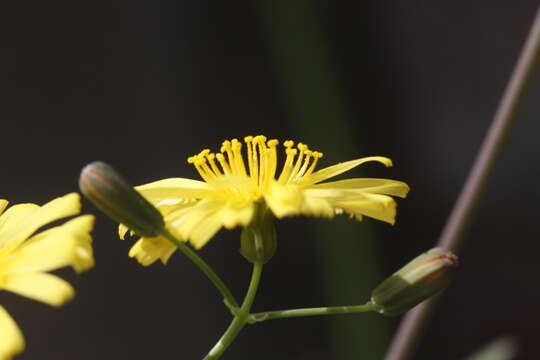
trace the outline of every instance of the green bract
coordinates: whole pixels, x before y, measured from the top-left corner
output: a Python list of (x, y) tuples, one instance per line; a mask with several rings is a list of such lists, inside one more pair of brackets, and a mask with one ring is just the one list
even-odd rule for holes
[(250, 224), (242, 229), (241, 238), (241, 245), (240, 252), (246, 259), (252, 263), (259, 262), (266, 263), (272, 258), (276, 251), (277, 247), (277, 238), (273, 220), (274, 218), (270, 210), (263, 204), (258, 204), (256, 212), (256, 215)]

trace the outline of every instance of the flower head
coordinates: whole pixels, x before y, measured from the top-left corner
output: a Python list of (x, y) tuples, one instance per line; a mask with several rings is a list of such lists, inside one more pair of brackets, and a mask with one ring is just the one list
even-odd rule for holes
[[(140, 193), (160, 210), (170, 231), (179, 238), (190, 242), (195, 248), (201, 248), (222, 227), (229, 229), (239, 226), (246, 226), (252, 221), (257, 204), (265, 203), (277, 218), (302, 214), (312, 216), (331, 218), (338, 214), (346, 213), (360, 221), (364, 215), (393, 224), (397, 206), (391, 196), (405, 197), (409, 189), (405, 183), (389, 179), (357, 178), (321, 183), (366, 162), (375, 161), (388, 166), (392, 166), (391, 159), (378, 156), (362, 158), (338, 164), (315, 171), (316, 165), (323, 154), (309, 149), (307, 145), (299, 143), (295, 147), (293, 141), (284, 141), (285, 159), (282, 169), (278, 174), (278, 141), (260, 136), (248, 136), (244, 138), (245, 145), (236, 139), (223, 142), (219, 153), (212, 153), (208, 148), (187, 159), (195, 167), (203, 181), (181, 178), (166, 179), (135, 187)], [(148, 264), (160, 258), (165, 262), (175, 248), (163, 238), (142, 238), (132, 249), (130, 255), (142, 259)], [(120, 237), (124, 236), (128, 229), (120, 225)]]
[[(5, 211), (8, 204), (8, 200), (0, 200), (0, 290), (6, 290), (54, 306), (59, 306), (73, 297), (74, 291), (70, 284), (46, 272), (70, 265), (77, 272), (85, 271), (94, 265), (90, 233), (94, 219), (91, 215), (78, 216), (61, 225), (36, 233), (42, 226), (59, 219), (80, 213), (80, 200), (78, 194), (72, 193), (53, 200), (42, 206), (30, 203), (13, 205)], [(22, 351), (24, 347), (24, 339), (16, 324), (4, 309), (0, 305), (0, 359), (8, 358)]]

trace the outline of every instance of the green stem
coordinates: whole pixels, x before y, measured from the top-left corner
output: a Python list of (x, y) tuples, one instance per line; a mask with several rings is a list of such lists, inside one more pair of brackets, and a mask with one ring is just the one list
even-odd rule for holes
[(296, 317), (316, 316), (325, 315), (344, 314), (377, 311), (378, 307), (371, 302), (362, 305), (350, 306), (323, 307), (315, 308), (307, 308), (284, 310), (256, 313), (250, 315), (248, 321), (251, 323), (260, 322), (268, 320), (277, 319)]
[(244, 299), (241, 307), (235, 315), (234, 319), (220, 339), (203, 360), (214, 360), (219, 358), (230, 345), (244, 326), (248, 323), (249, 313), (255, 297), (258, 288), (263, 266), (262, 262), (255, 262), (254, 265), (251, 279), (248, 290)]
[(164, 229), (160, 233), (179, 248), (178, 249), (192, 261), (208, 278), (215, 286), (222, 295), (224, 297), (224, 301), (228, 308), (237, 308), (240, 306), (229, 289), (221, 279), (204, 260), (200, 257), (192, 250), (182, 242), (177, 240), (168, 230)]

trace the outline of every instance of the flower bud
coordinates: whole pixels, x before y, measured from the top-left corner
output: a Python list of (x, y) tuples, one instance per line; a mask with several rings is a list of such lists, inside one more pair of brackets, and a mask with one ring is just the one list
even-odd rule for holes
[(273, 221), (273, 215), (265, 205), (257, 204), (256, 213), (251, 223), (242, 229), (241, 236), (241, 242), (240, 253), (249, 261), (253, 263), (258, 262), (266, 263), (272, 258), (276, 251), (277, 247), (277, 236)]
[(79, 181), (79, 186), (83, 195), (102, 211), (110, 217), (118, 222), (123, 224), (140, 236), (147, 237), (155, 237), (164, 226), (163, 218), (157, 209), (151, 204), (139, 193), (113, 168), (107, 164), (102, 162), (92, 162), (83, 168)]
[(454, 254), (447, 250), (436, 247), (417, 257), (384, 281), (372, 291), (371, 302), (377, 306), (380, 313), (389, 316), (393, 316), (398, 315), (408, 310), (432, 296), (447, 288), (453, 277), (458, 264), (458, 259)]

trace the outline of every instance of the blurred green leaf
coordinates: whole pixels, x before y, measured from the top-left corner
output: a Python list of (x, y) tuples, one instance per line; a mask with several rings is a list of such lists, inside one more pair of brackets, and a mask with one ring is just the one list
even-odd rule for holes
[[(258, 5), (259, 16), (275, 71), (283, 102), (293, 122), (293, 127), (302, 137), (298, 139), (315, 150), (325, 152), (325, 159), (330, 163), (349, 160), (359, 155), (358, 138), (354, 135), (352, 119), (334, 68), (326, 33), (321, 23), (316, 6), (317, 2), (312, 0), (281, 1), (259, 0)], [(331, 222), (320, 222), (314, 230), (320, 237), (319, 247), (326, 297), (329, 305), (346, 305), (365, 302), (369, 298), (371, 290), (382, 277), (379, 270), (379, 246), (374, 235), (374, 227), (367, 221), (357, 223), (339, 216)], [(389, 321), (375, 314), (364, 314), (360, 316), (339, 316), (329, 318), (335, 360), (380, 360), (384, 354), (389, 338)]]

